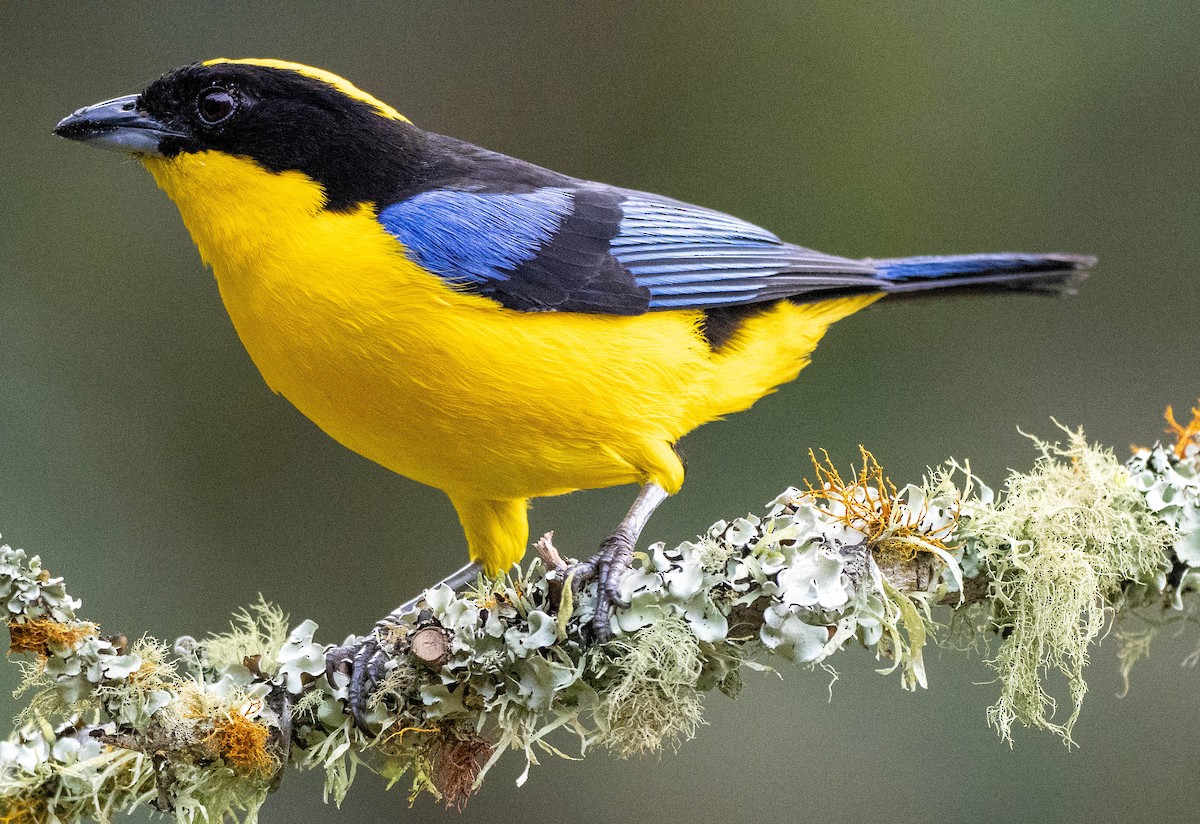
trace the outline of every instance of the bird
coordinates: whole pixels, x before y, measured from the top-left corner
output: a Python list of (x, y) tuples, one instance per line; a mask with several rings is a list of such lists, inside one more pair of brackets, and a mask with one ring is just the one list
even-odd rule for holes
[[(1001, 253), (862, 259), (835, 256), (785, 242), (770, 231), (733, 216), (659, 195), (577, 178), (418, 127), (396, 109), (332, 72), (285, 60), (217, 58), (172, 69), (136, 93), (79, 109), (56, 125), (55, 135), (134, 155), (175, 203), (203, 261), (211, 268), (232, 323), (266, 383), (341, 444), (397, 473), (446, 492), (459, 515), (471, 562), (448, 579), (454, 586), (509, 570), (527, 552), (529, 500), (584, 489), (638, 484), (634, 505), (595, 554), (575, 567), (576, 582), (596, 581), (597, 603), (591, 633), (596, 644), (611, 638), (612, 610), (623, 606), (618, 586), (650, 514), (685, 482), (680, 438), (703, 424), (743, 410), (799, 374), (830, 325), (884, 298), (970, 292), (1072, 294), (1095, 260), (1078, 254)], [(350, 710), (362, 724), (362, 697), (380, 676), (380, 641), (370, 632), (356, 643), (330, 650), (330, 668), (350, 675)]]

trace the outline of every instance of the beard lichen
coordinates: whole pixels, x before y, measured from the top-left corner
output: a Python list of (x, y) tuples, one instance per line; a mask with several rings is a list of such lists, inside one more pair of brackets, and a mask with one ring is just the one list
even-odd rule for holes
[(46, 659), (39, 659), (32, 662), (19, 662), (22, 672), (20, 683), (13, 693), (13, 698), (19, 698), (28, 693), (33, 695), (13, 720), (17, 727), (47, 724), (55, 725), (66, 722), (78, 716), (84, 716), (100, 708), (100, 699), (93, 693), (76, 696), (59, 689), (56, 676), (47, 670)]
[(695, 688), (703, 665), (698, 641), (683, 619), (672, 615), (639, 630), (632, 638), (612, 643), (613, 656), (606, 673), (610, 678), (596, 713), (604, 730), (599, 741), (622, 757), (661, 750), (665, 743), (674, 746), (693, 736), (702, 719), (701, 703)]
[(288, 616), (280, 609), (264, 600), (260, 594), (258, 602), (234, 614), (228, 631), (211, 635), (198, 644), (206, 665), (219, 671), (252, 662), (269, 672), (274, 673), (273, 662), (287, 640), (288, 634)]
[[(1087, 688), (1083, 675), (1090, 643), (1102, 632), (1107, 614), (1125, 581), (1151, 581), (1162, 569), (1175, 532), (1155, 516), (1110, 450), (1088, 444), (1081, 431), (1064, 430), (1069, 435), (1066, 447), (1034, 439), (1042, 453), (1031, 473), (1010, 475), (1002, 502), (992, 507), (975, 500), (964, 502), (963, 514), (971, 551), (978, 553), (990, 582), (989, 603), (991, 625), (1004, 639), (990, 663), (1001, 685), (1001, 697), (988, 713), (989, 722), (1008, 741), (1014, 721), (1058, 734), (1068, 745)], [(1057, 672), (1065, 679), (1072, 710), (1062, 722), (1053, 721), (1057, 702), (1047, 687), (1043, 672)]]

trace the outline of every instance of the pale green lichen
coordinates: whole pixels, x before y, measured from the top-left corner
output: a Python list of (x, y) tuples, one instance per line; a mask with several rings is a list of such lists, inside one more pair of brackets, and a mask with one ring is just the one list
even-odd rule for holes
[(204, 657), (206, 667), (216, 670), (225, 670), (244, 666), (249, 661), (268, 673), (273, 673), (276, 658), (289, 637), (288, 616), (281, 610), (265, 601), (260, 595), (257, 603), (234, 614), (227, 632), (214, 634), (200, 642), (199, 649)]
[[(1090, 644), (1103, 630), (1106, 615), (1126, 583), (1151, 581), (1164, 569), (1176, 532), (1152, 513), (1127, 472), (1109, 450), (1088, 444), (1081, 431), (1069, 431), (1066, 446), (1037, 441), (1041, 456), (1032, 472), (1011, 474), (998, 506), (964, 500), (962, 532), (985, 569), (990, 588), (987, 605), (991, 624), (1004, 639), (990, 663), (1001, 685), (1001, 697), (989, 712), (989, 722), (1008, 740), (1014, 722), (1055, 732), (1068, 744), (1087, 689), (1083, 674)], [(1072, 708), (1060, 722), (1054, 720), (1057, 703), (1046, 683), (1044, 672), (1056, 672), (1064, 678)]]
[(623, 756), (659, 751), (666, 744), (674, 747), (693, 736), (702, 716), (701, 703), (696, 688), (703, 662), (698, 640), (682, 618), (673, 616), (639, 630), (633, 637), (615, 642), (612, 659), (606, 666), (607, 682), (596, 714), (601, 720), (603, 732), (598, 742)]
[[(1159, 443), (1148, 449), (1138, 448), (1126, 464), (1133, 484), (1145, 497), (1147, 505), (1157, 516), (1177, 531), (1172, 567), (1151, 581), (1125, 588), (1117, 630), (1122, 676), (1128, 691), (1130, 673), (1135, 663), (1148, 654), (1154, 638), (1167, 626), (1191, 627), (1200, 622), (1195, 602), (1185, 603), (1184, 596), (1200, 590), (1200, 442), (1200, 408), (1194, 408), (1192, 420), (1186, 425), (1178, 424), (1168, 408), (1167, 420), (1177, 441), (1173, 448)], [(1199, 642), (1195, 651), (1187, 658), (1193, 665), (1200, 656)]]
[(1174, 550), (1177, 557), (1186, 566), (1194, 568), (1200, 567), (1200, 445), (1191, 443), (1177, 453), (1157, 443), (1153, 449), (1139, 449), (1125, 465), (1134, 486), (1144, 497), (1148, 508), (1179, 533)]

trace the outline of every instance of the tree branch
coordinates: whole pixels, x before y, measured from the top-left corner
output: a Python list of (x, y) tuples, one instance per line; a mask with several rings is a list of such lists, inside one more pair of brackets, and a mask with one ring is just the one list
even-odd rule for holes
[[(815, 480), (804, 490), (788, 489), (757, 516), (717, 522), (695, 541), (647, 548), (621, 587), (631, 606), (614, 614), (614, 641), (597, 647), (586, 636), (595, 602), (594, 585), (577, 594), (563, 578), (568, 567), (546, 535), (528, 568), (460, 594), (437, 586), (383, 642), (392, 662), (372, 698), (373, 735), (361, 734), (344, 714), (345, 683), (328, 684), (312, 620), (290, 626), (282, 612), (263, 602), (235, 616), (229, 632), (202, 640), (179, 638), (172, 651), (150, 639), (107, 638), (76, 614), (80, 603), (23, 551), (0, 546), (0, 594), (7, 605), (12, 651), (31, 653), (22, 689), (32, 694), (13, 734), (0, 745), (0, 822), (103, 820), (145, 804), (185, 820), (253, 817), (288, 765), (325, 770), (327, 796), (340, 803), (361, 765), (460, 807), (500, 756), (517, 749), (532, 766), (540, 754), (563, 754), (548, 736), (574, 735), (581, 753), (599, 746), (624, 755), (678, 745), (694, 733), (704, 691), (738, 692), (744, 668), (765, 669), (773, 656), (816, 667), (850, 645), (867, 647), (908, 690), (928, 684), (922, 651), (937, 630), (934, 607), (950, 607), (949, 644), (989, 646), (1001, 693), (988, 720), (1007, 739), (1014, 723), (1051, 730), (1068, 743), (1086, 691), (1083, 673), (1090, 644), (1113, 615), (1119, 623), (1124, 673), (1145, 652), (1154, 625), (1193, 618), (1191, 593), (1200, 587), (1200, 409), (1187, 427), (1173, 424), (1176, 444), (1140, 450), (1125, 464), (1069, 429), (1065, 446), (1036, 441), (1041, 454), (1029, 473), (1014, 473), (996, 495), (963, 465), (952, 461), (920, 482), (897, 489), (864, 449), (861, 468), (844, 478), (827, 456), (814, 460)], [(1072, 712), (1055, 722), (1049, 678), (1061, 679), (1071, 695)], [(1128, 630), (1141, 617), (1150, 629)]]

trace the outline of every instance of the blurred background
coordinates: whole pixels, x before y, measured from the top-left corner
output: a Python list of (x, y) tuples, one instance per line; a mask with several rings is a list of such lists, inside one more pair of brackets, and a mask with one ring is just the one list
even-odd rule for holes
[[(743, 414), (690, 436), (688, 485), (650, 523), (647, 540), (685, 540), (717, 519), (753, 511), (807, 474), (806, 449), (821, 446), (846, 465), (864, 442), (901, 483), (953, 454), (995, 483), (1034, 457), (1017, 428), (1053, 436), (1052, 415), (1119, 449), (1156, 439), (1166, 403), (1185, 408), (1200, 396), (1198, 300), (1200, 16), (1194, 3), (857, 3), (406, 3), (393, 4), (144, 3), (6, 4), (0, 10), (0, 146), (0, 528), (5, 541), (43, 555), (105, 630), (171, 638), (223, 629), (231, 612), (262, 594), (296, 616), (316, 619), (327, 642), (364, 630), (398, 602), (462, 563), (465, 545), (448, 500), (344, 450), (266, 388), (243, 349), (175, 209), (136, 162), (51, 137), (53, 123), (79, 106), (137, 90), (166, 69), (212, 56), (274, 56), (327, 67), (392, 103), (416, 123), (579, 176), (651, 191), (735, 213), (802, 245), (854, 257), (1007, 250), (1087, 252), (1102, 261), (1076, 299), (1000, 298), (879, 306), (836, 325), (801, 378)], [(741, 699), (709, 698), (706, 727), (677, 754), (625, 762), (598, 753), (581, 763), (547, 761), (517, 790), (520, 757), (506, 759), (461, 816), (424, 799), (409, 813), (403, 792), (363, 774), (341, 812), (321, 805), (319, 778), (291, 774), (262, 821), (525, 821), (870, 820), (1077, 821), (1194, 818), (1196, 671), (1179, 667), (1193, 640), (1166, 638), (1139, 668), (1124, 700), (1111, 639), (1096, 651), (1074, 753), (1047, 735), (1020, 734), (1012, 750), (987, 729), (984, 711), (998, 692), (978, 658), (947, 652), (929, 655), (930, 691), (908, 695), (860, 649), (841, 653), (831, 702), (826, 674), (785, 667), (784, 679), (750, 674)], [(531, 515), (534, 534), (553, 528), (564, 551), (586, 556), (627, 508), (632, 487), (538, 501)], [(14, 713), (15, 666), (0, 670), (0, 718)]]

